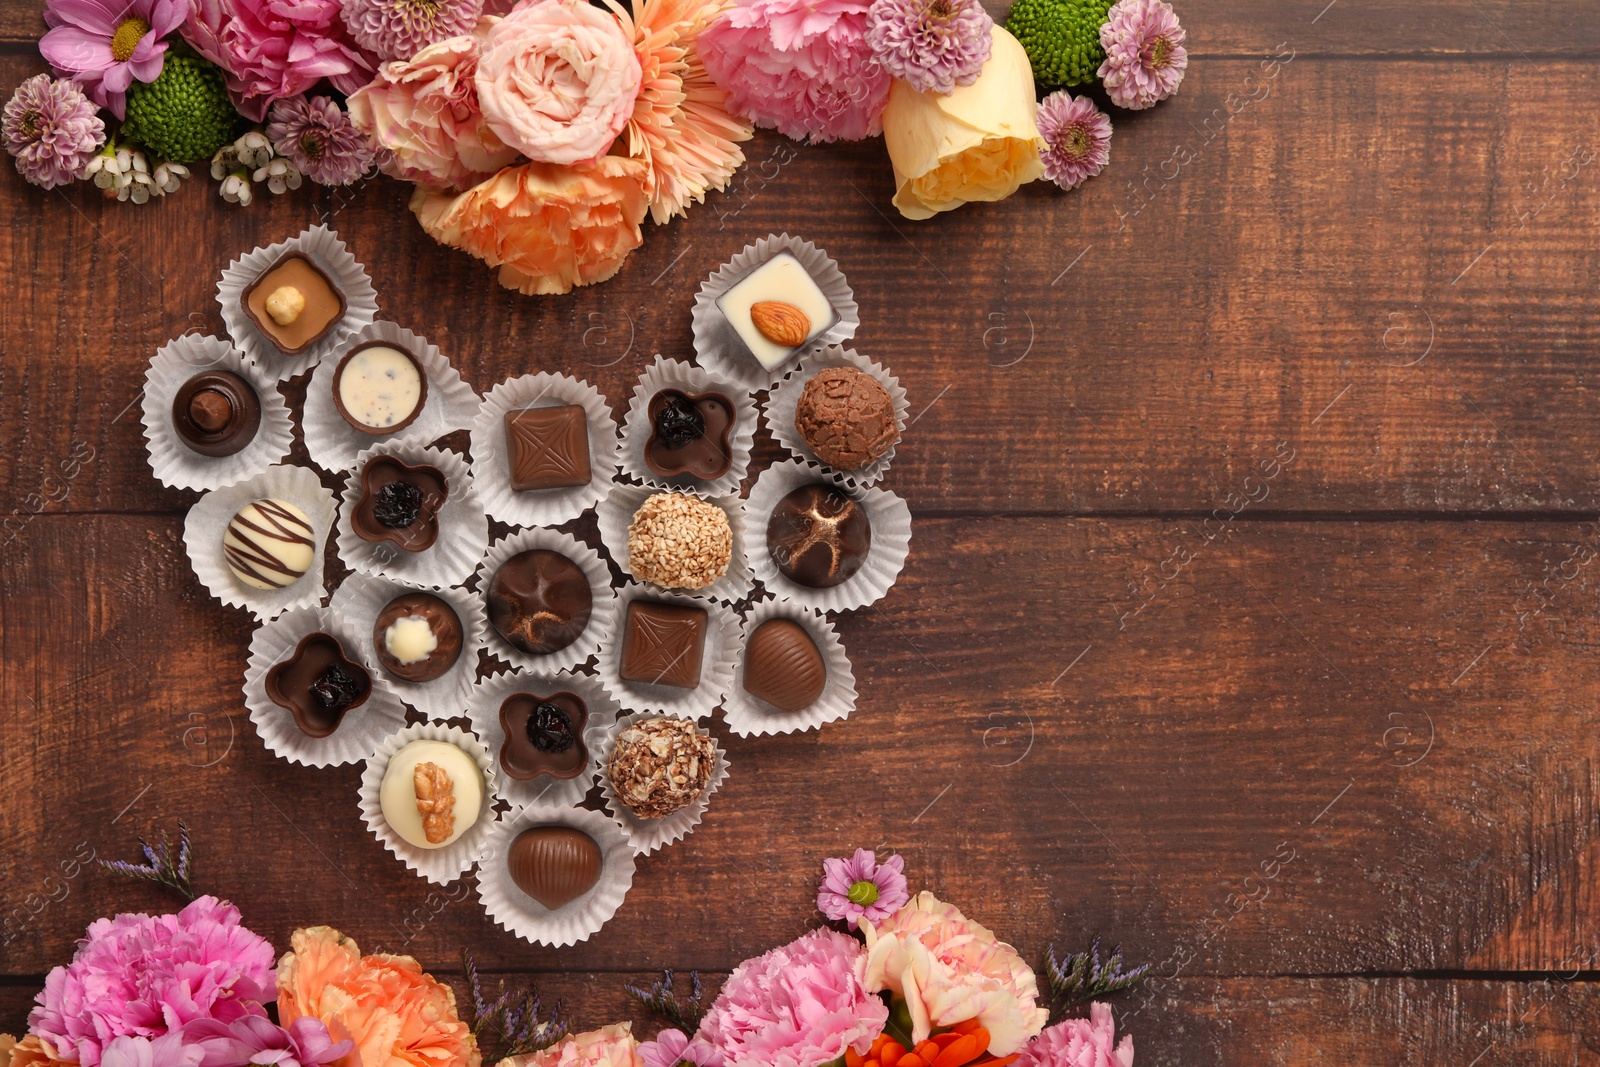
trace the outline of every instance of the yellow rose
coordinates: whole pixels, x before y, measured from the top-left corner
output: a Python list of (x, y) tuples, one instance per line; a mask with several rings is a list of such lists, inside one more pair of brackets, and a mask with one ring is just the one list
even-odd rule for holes
[(971, 201), (995, 201), (1007, 197), (1023, 184), (1042, 177), (1041, 142), (1035, 120), (1037, 105), (1029, 58), (1017, 39), (997, 24), (992, 31), (992, 51), (977, 80), (946, 95), (918, 92), (902, 81), (894, 82), (883, 118), (884, 134), (896, 180), (895, 206), (908, 218), (923, 220)]

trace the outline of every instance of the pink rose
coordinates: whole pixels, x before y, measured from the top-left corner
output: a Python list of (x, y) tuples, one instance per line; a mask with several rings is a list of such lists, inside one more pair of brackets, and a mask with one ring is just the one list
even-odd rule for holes
[(278, 99), (301, 94), (325, 77), (342, 93), (353, 93), (369, 80), (375, 64), (351, 40), (341, 18), (341, 0), (190, 0), (190, 17), (179, 30), (187, 43), (224, 70), (229, 91), (239, 111), (254, 122), (262, 121), (270, 105)]
[(593, 162), (606, 154), (631, 115), (642, 79), (641, 64), (626, 33), (615, 15), (581, 0), (524, 0), (487, 32), (475, 77), (482, 110), (489, 127), (502, 141), (535, 161), (562, 164)]
[(383, 171), (398, 179), (441, 189), (464, 191), (511, 163), (518, 155), (485, 124), (474, 79), (479, 59), (479, 43), (473, 36), (459, 36), (426, 47), (409, 60), (384, 63), (374, 80), (347, 100), (350, 117), (380, 147), (390, 150)]

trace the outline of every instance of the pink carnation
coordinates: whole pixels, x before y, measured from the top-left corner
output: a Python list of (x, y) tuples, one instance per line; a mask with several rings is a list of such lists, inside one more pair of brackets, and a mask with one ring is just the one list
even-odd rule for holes
[(52, 969), (29, 1017), (29, 1028), (57, 1058), (73, 1060), (83, 1067), (98, 1067), (105, 1051), (118, 1036), (157, 1039), (193, 1021), (206, 1018), (230, 1022), (249, 1014), (265, 1014), (260, 1003), (275, 996), (274, 955), (267, 941), (241, 926), (237, 908), (205, 895), (174, 915), (123, 914), (91, 924), (70, 965)]
[(740, 964), (731, 974), (702, 1022), (698, 1035), (723, 1055), (729, 1067), (817, 1067), (842, 1056), (848, 1048), (865, 1055), (887, 1021), (888, 1009), (881, 999), (867, 992), (861, 981), (862, 947), (854, 938), (827, 929), (811, 931), (787, 945)]
[(597, 1030), (570, 1035), (546, 1049), (529, 1054), (509, 1057), (500, 1061), (495, 1067), (639, 1067), (638, 1043), (632, 1035), (630, 1023), (608, 1025)]
[(1069, 1019), (1046, 1029), (1023, 1050), (1013, 1067), (1133, 1067), (1134, 1057), (1132, 1036), (1125, 1036), (1113, 1048), (1114, 1026), (1111, 1008), (1103, 1002), (1095, 1002), (1090, 1005), (1090, 1019)]
[(642, 68), (629, 37), (615, 15), (584, 0), (524, 0), (486, 33), (475, 78), (481, 107), (489, 127), (501, 140), (536, 161), (564, 165), (593, 162), (605, 156), (630, 119), (642, 80)]
[(730, 110), (795, 139), (810, 137), (813, 142), (862, 139), (882, 133), (882, 116), (893, 80), (877, 60), (866, 38), (870, 0), (743, 0), (716, 19), (701, 35), (699, 47), (708, 72), (729, 97)]
[(185, 41), (224, 70), (230, 93), (238, 110), (254, 122), (262, 121), (270, 105), (278, 99), (301, 94), (326, 77), (340, 93), (353, 93), (370, 79), (376, 63), (353, 43), (341, 18), (341, 0), (190, 0), (190, 17), (180, 29)]

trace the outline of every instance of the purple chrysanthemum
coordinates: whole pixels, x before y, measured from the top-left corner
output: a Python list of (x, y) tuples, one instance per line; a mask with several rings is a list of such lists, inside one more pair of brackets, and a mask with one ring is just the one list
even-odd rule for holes
[(1112, 103), (1130, 109), (1145, 109), (1164, 99), (1177, 90), (1187, 66), (1186, 35), (1172, 7), (1161, 0), (1119, 0), (1100, 29), (1100, 42), (1107, 56), (1097, 72)]
[(678, 1067), (684, 1063), (693, 1067), (723, 1067), (725, 1061), (721, 1053), (703, 1038), (697, 1036), (693, 1038), (676, 1029), (664, 1029), (653, 1040), (642, 1042), (638, 1047), (637, 1052), (645, 1067)]
[(993, 20), (977, 0), (875, 0), (868, 13), (867, 41), (886, 72), (921, 92), (950, 93), (958, 85), (967, 85), (976, 80), (991, 51)]
[(278, 154), (286, 158), (307, 177), (320, 184), (333, 186), (350, 184), (369, 171), (375, 160), (375, 151), (365, 135), (355, 126), (347, 114), (328, 96), (286, 98), (275, 102), (270, 111), (265, 132)]
[(133, 81), (153, 82), (162, 71), (167, 46), (165, 38), (182, 24), (189, 11), (189, 3), (178, 0), (47, 0), (43, 17), (50, 29), (39, 42), (40, 52), (58, 75), (73, 77), (96, 103), (109, 109), (119, 119), (125, 118), (125, 94)]
[(894, 853), (880, 863), (870, 850), (858, 849), (851, 858), (830, 858), (824, 860), (824, 876), (818, 891), (817, 904), (819, 910), (830, 919), (854, 925), (863, 917), (872, 922), (880, 922), (892, 915), (905, 905), (909, 898), (902, 856)]
[(1039, 132), (1047, 147), (1041, 155), (1046, 178), (1064, 189), (1070, 190), (1101, 171), (1108, 162), (1112, 128), (1109, 118), (1087, 97), (1074, 97), (1064, 89), (1048, 95), (1039, 105), (1037, 119)]
[(471, 34), (483, 10), (483, 0), (344, 0), (341, 17), (355, 42), (385, 60), (408, 60), (424, 48), (449, 38)]
[(0, 128), (6, 150), (15, 157), (17, 169), (27, 181), (48, 189), (69, 183), (84, 176), (85, 167), (104, 143), (105, 129), (94, 105), (71, 80), (53, 81), (48, 74), (40, 74), (23, 81), (5, 106)]

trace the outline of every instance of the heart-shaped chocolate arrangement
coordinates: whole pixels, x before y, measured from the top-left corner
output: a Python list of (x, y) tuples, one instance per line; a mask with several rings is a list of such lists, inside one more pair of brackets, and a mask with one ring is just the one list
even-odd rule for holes
[(432, 546), (438, 537), (438, 513), (448, 497), (448, 486), (442, 471), (428, 465), (411, 466), (391, 456), (377, 456), (367, 463), (361, 474), (362, 492), (352, 512), (351, 525), (356, 535), (369, 542), (388, 542), (406, 551), (421, 552)]
[(644, 450), (645, 463), (653, 472), (664, 477), (686, 474), (708, 480), (720, 477), (728, 471), (732, 463), (732, 450), (729, 438), (735, 417), (732, 401), (725, 395), (713, 392), (691, 395), (675, 389), (662, 389), (652, 398), (648, 407), (651, 433)]
[(550, 825), (533, 827), (522, 832), (513, 840), (507, 860), (510, 876), (518, 888), (548, 909), (556, 910), (588, 893), (599, 881), (603, 864), (600, 848), (593, 839), (581, 831), (568, 826)]

